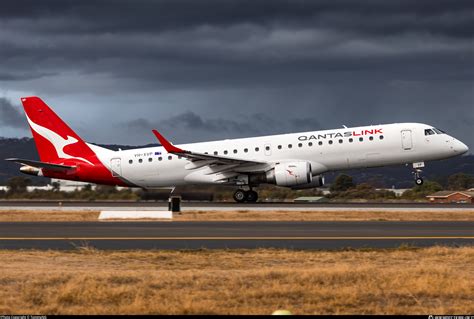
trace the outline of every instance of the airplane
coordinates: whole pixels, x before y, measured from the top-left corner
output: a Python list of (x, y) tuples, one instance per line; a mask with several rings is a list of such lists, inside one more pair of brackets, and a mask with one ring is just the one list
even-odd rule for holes
[(321, 187), (325, 184), (323, 174), (332, 171), (403, 164), (412, 164), (414, 178), (417, 185), (423, 184), (422, 171), (426, 161), (445, 159), (466, 153), (469, 149), (464, 143), (433, 126), (419, 123), (400, 123), (357, 127), (308, 132), (175, 145), (170, 142), (157, 130), (152, 131), (162, 146), (127, 150), (113, 151), (84, 141), (45, 103), (37, 96), (21, 98), (29, 125), (39, 153), (40, 161), (15, 158), (6, 159), (23, 165), (20, 169), (21, 173), (52, 178), (116, 186), (137, 187), (144, 189), (169, 188), (185, 185), (219, 184), (237, 187), (233, 197), (236, 202), (256, 202), (259, 194), (253, 189), (263, 184), (271, 184), (296, 190)]

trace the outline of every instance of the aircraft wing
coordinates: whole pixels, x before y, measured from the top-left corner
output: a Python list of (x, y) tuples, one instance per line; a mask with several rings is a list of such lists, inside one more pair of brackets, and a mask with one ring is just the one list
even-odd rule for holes
[(49, 163), (38, 161), (24, 159), (14, 158), (9, 158), (4, 160), (14, 162), (21, 164), (31, 166), (33, 167), (46, 169), (56, 171), (60, 171), (62, 172), (72, 170), (76, 168), (75, 166), (71, 166), (56, 164)]
[(169, 153), (183, 157), (188, 159), (194, 162), (197, 161), (205, 161), (208, 165), (201, 165), (200, 167), (209, 165), (214, 164), (219, 164), (223, 165), (230, 164), (235, 164), (239, 165), (243, 164), (256, 165), (268, 164), (268, 162), (263, 161), (249, 160), (232, 157), (213, 155), (207, 154), (186, 150), (184, 150), (173, 145), (156, 130), (153, 130), (154, 135), (156, 136), (160, 143), (166, 150)]

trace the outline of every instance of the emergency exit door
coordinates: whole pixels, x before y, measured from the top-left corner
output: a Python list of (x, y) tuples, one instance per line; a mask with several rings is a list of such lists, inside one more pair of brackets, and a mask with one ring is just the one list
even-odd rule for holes
[(410, 150), (413, 148), (412, 135), (412, 131), (410, 130), (402, 130), (401, 133), (402, 146), (403, 150)]

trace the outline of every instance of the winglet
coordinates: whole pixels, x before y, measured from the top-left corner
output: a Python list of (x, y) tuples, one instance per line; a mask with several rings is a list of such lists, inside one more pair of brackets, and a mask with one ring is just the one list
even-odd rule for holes
[(185, 153), (185, 151), (181, 149), (176, 147), (173, 145), (166, 139), (156, 130), (152, 130), (154, 134), (157, 138), (162, 146), (165, 148), (168, 153)]

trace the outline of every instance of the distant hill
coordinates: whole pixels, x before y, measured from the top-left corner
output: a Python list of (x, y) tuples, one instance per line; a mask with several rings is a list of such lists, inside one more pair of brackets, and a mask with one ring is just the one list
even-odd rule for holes
[[(344, 173), (351, 175), (357, 183), (365, 182), (369, 182), (377, 187), (384, 187), (409, 188), (413, 186), (413, 182), (411, 174), (411, 166), (407, 166), (402, 165), (390, 167), (352, 170), (344, 171)], [(2, 159), (14, 157), (39, 160), (34, 141), (30, 138), (0, 138), (0, 185), (4, 185), (10, 177), (21, 175), (18, 170), (20, 165), (2, 160)], [(424, 171), (424, 175), (426, 179), (438, 181), (442, 184), (446, 184), (446, 178), (450, 175), (461, 172), (464, 173), (474, 175), (474, 154), (467, 156), (463, 156), (441, 161), (429, 162)], [(157, 145), (155, 144), (140, 146), (114, 145), (99, 145), (113, 150), (124, 149), (130, 149), (142, 147), (152, 147)], [(38, 185), (48, 183), (49, 179), (31, 177), (33, 183)], [(325, 174), (326, 182), (330, 183), (340, 172)]]

